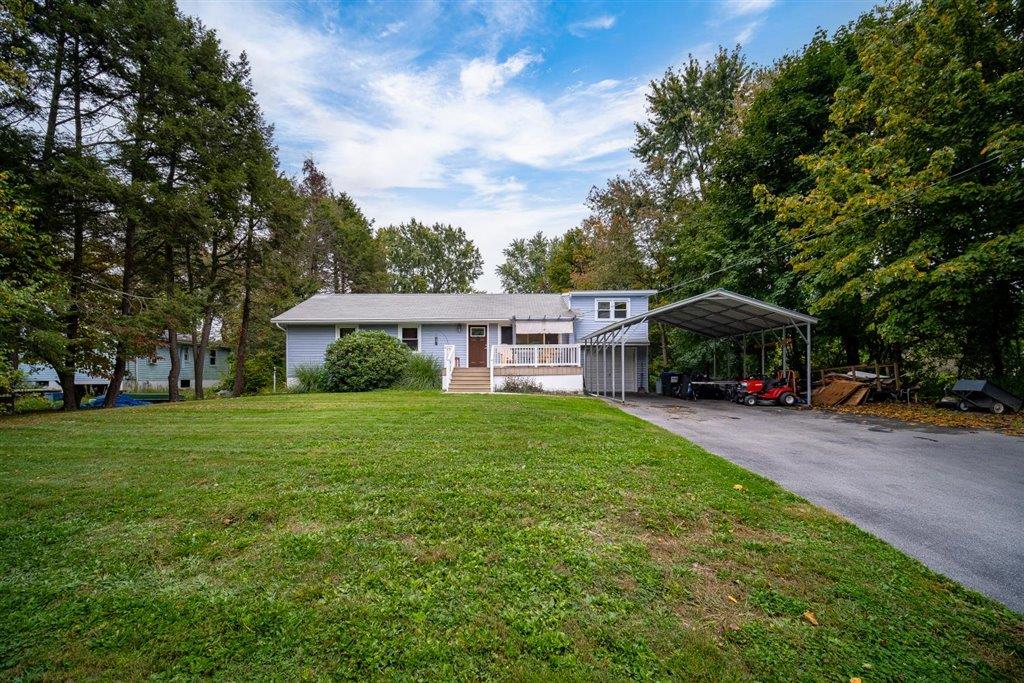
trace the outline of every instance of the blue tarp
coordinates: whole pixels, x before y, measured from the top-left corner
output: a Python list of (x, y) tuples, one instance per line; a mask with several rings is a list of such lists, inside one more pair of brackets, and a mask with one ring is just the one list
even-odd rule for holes
[[(127, 407), (151, 405), (150, 402), (133, 398), (124, 394), (119, 394), (116, 400), (114, 407)], [(87, 402), (84, 406), (91, 408), (98, 408), (103, 406), (106, 396), (100, 395)]]

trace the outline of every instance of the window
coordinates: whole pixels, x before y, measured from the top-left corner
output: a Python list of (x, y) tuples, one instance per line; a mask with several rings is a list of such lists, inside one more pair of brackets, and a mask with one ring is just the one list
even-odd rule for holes
[(486, 326), (469, 326), (469, 337), (479, 338), (486, 337)]
[(521, 345), (560, 344), (560, 334), (551, 334), (532, 333), (530, 334), (516, 334), (516, 344)]
[(190, 388), (191, 383), (191, 379), (181, 379), (180, 382), (180, 387), (183, 388)]
[(354, 326), (336, 326), (336, 338), (340, 339), (356, 331), (357, 328)]
[(413, 351), (417, 352), (420, 350), (419, 341), (419, 333), (420, 331), (418, 327), (401, 327), (401, 341)]
[(502, 326), (500, 329), (500, 334), (501, 344), (505, 344), (509, 345), (513, 344), (513, 328), (510, 326)]
[(217, 364), (217, 353), (216, 349), (210, 349), (209, 354), (209, 365), (214, 366)]
[(184, 361), (188, 361), (189, 359), (189, 351), (188, 347), (183, 347), (183, 355)]
[(596, 320), (620, 320), (629, 317), (629, 304), (628, 300), (607, 300), (596, 300)]

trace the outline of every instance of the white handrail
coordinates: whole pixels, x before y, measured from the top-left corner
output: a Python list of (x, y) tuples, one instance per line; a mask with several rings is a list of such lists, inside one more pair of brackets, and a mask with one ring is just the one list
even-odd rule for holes
[(492, 359), (491, 366), (496, 367), (534, 367), (581, 366), (580, 344), (546, 344), (544, 345), (496, 345), (492, 347)]
[(442, 391), (448, 391), (455, 366), (455, 345), (445, 345), (443, 349), (444, 355), (442, 381)]

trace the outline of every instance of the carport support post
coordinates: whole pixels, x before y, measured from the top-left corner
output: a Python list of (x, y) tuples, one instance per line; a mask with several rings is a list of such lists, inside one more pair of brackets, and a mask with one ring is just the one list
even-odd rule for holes
[(625, 352), (626, 346), (626, 340), (625, 327), (623, 330), (621, 345), (621, 369), (620, 373), (621, 377), (621, 399), (622, 403), (625, 403), (626, 384), (625, 372), (626, 366), (626, 356)]
[(607, 396), (614, 399), (614, 397), (616, 392), (614, 384), (615, 360), (615, 340), (612, 336), (609, 341), (609, 348), (611, 361), (610, 366), (611, 373), (609, 379), (609, 385), (610, 391)]
[(764, 377), (765, 369), (765, 352), (764, 331), (762, 330), (760, 334), (760, 354), (761, 358), (760, 369), (760, 373), (761, 377)]
[(600, 393), (603, 397), (606, 391), (607, 365), (607, 359), (606, 348), (603, 335), (600, 339), (601, 349), (601, 356), (602, 360), (601, 367), (601, 388)]
[(806, 328), (807, 332), (806, 337), (806, 397), (807, 405), (810, 406), (811, 404), (812, 380), (811, 375), (812, 370), (811, 357), (812, 344), (811, 343), (811, 324), (807, 323)]

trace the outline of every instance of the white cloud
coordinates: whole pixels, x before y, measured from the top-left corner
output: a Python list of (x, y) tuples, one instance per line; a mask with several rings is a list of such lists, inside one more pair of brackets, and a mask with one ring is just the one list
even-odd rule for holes
[(402, 30), (405, 25), (405, 21), (395, 21), (387, 24), (383, 30), (378, 34), (379, 38), (385, 38), (395, 34)]
[[(415, 47), (381, 50), (377, 36), (326, 32), (300, 23), (266, 5), (256, 4), (239, 13), (237, 4), (185, 3), (183, 7), (217, 29), (225, 48), (232, 53), (248, 52), (261, 106), (274, 126), (282, 157), (294, 172), (303, 155), (312, 154), (337, 188), (349, 192), (380, 225), (415, 217), (461, 224), (484, 253), (487, 271), (478, 285), (494, 291), (499, 286), (493, 272), (509, 239), (541, 230), (555, 235), (577, 223), (585, 213), (583, 203), (591, 174), (610, 175), (630, 166), (628, 151), (634, 140), (633, 122), (644, 117), (646, 81), (604, 79), (545, 94), (517, 87), (517, 79), (541, 58), (525, 48), (502, 60), (479, 40), (471, 47), (425, 61)], [(529, 186), (541, 172), (547, 179), (574, 177), (554, 190)]]
[(616, 22), (616, 17), (611, 15), (600, 15), (590, 19), (572, 23), (568, 26), (568, 30), (573, 36), (581, 37), (592, 31), (612, 29)]
[(496, 195), (509, 195), (519, 193), (525, 190), (526, 186), (513, 176), (502, 178), (496, 178), (477, 168), (467, 168), (458, 172), (456, 179), (459, 183), (469, 186), (480, 196), (487, 197), (492, 197)]
[(760, 21), (755, 21), (746, 24), (734, 38), (734, 43), (746, 46), (750, 41), (756, 31), (760, 26), (762, 22)]
[(459, 77), (463, 90), (468, 96), (477, 97), (489, 94), (502, 88), (507, 81), (516, 76), (532, 63), (540, 62), (541, 58), (524, 50), (515, 54), (504, 62), (498, 62), (492, 58), (475, 58), (462, 68)]
[(733, 16), (745, 16), (762, 13), (775, 4), (775, 0), (725, 0), (723, 4), (728, 15)]

